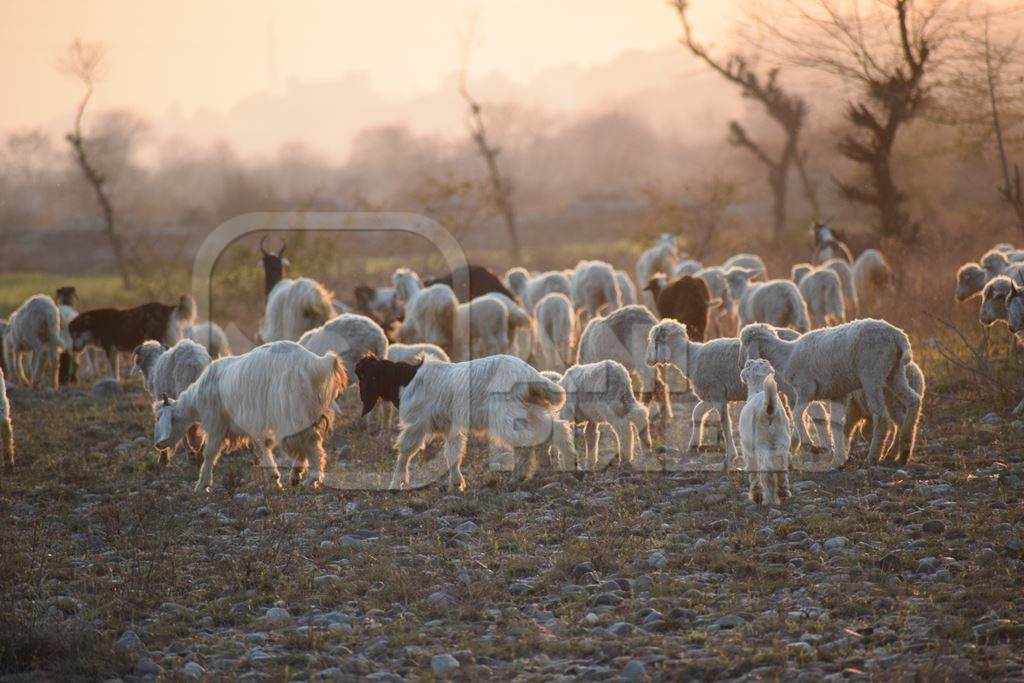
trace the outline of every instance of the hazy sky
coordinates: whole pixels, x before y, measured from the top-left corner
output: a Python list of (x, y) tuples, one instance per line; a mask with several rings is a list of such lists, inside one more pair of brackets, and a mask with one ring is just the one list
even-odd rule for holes
[[(376, 89), (394, 95), (418, 93), (437, 87), (459, 64), (460, 38), (475, 13), (477, 24), (471, 71), (478, 77), (496, 69), (520, 80), (552, 65), (601, 63), (630, 48), (657, 48), (674, 43), (680, 31), (677, 18), (663, 0), (362, 0), (180, 0), (168, 3), (145, 0), (0, 0), (0, 131), (49, 124), (71, 114), (82, 89), (55, 69), (58, 56), (73, 37), (107, 45), (108, 74), (97, 93), (97, 107), (131, 107), (152, 118), (176, 105), (187, 115), (205, 107), (220, 112), (245, 96), (265, 88), (271, 80), (332, 81), (351, 71), (367, 71)], [(727, 26), (729, 0), (696, 1), (692, 17), (703, 35), (712, 36)]]

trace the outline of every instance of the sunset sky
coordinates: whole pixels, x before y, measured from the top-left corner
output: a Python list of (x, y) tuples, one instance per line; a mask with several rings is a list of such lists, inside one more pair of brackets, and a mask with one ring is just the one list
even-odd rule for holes
[[(387, 95), (406, 96), (436, 88), (459, 66), (460, 38), (475, 13), (478, 18), (471, 70), (478, 76), (497, 70), (515, 79), (526, 78), (550, 66), (599, 64), (630, 48), (656, 48), (674, 44), (680, 28), (672, 10), (659, 0), (534, 0), (500, 1), (440, 0), (435, 2), (330, 0), (298, 0), (293, 2), (232, 0), (182, 0), (171, 4), (132, 0), (51, 0), (40, 2), (0, 0), (0, 90), (5, 96), (0, 112), (0, 131), (50, 125), (69, 115), (81, 88), (57, 71), (54, 63), (72, 37), (107, 45), (108, 75), (98, 91), (96, 105), (101, 108), (130, 107), (149, 117), (164, 115), (173, 106), (186, 115), (204, 109), (223, 111), (241, 98), (292, 77), (302, 81), (333, 81), (352, 71), (367, 71), (374, 88)], [(692, 17), (704, 35), (712, 36), (728, 27), (729, 2), (696, 2)]]

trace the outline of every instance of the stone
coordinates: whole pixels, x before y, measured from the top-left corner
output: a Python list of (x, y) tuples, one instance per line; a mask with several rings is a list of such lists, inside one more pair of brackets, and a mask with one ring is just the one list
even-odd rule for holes
[(291, 621), (291, 616), (287, 609), (280, 607), (271, 607), (266, 611), (265, 616), (266, 621), (274, 625), (281, 625)]
[(118, 639), (114, 645), (126, 652), (137, 655), (142, 655), (147, 653), (145, 646), (141, 639), (134, 630), (127, 630)]
[(431, 659), (431, 670), (434, 676), (439, 679), (446, 679), (452, 676), (461, 666), (458, 660), (452, 655), (448, 653), (434, 655)]
[(943, 522), (938, 520), (928, 520), (922, 524), (922, 531), (931, 534), (941, 534), (945, 530), (945, 526)]
[(626, 681), (643, 681), (647, 679), (647, 674), (645, 666), (640, 660), (630, 660), (623, 668), (621, 672), (622, 679)]
[(205, 670), (199, 663), (192, 661), (194, 662), (189, 662), (183, 667), (182, 672), (183, 675), (189, 678), (200, 679), (207, 675)]

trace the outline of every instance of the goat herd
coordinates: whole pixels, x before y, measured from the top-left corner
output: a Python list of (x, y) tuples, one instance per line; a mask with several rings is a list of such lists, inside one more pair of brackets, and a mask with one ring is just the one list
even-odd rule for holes
[[(608, 426), (618, 443), (619, 459), (633, 463), (637, 446), (652, 449), (651, 422), (662, 430), (672, 417), (669, 374), (684, 377), (698, 402), (691, 413), (688, 453), (702, 446), (704, 419), (717, 411), (725, 444), (725, 461), (748, 472), (752, 500), (775, 505), (789, 496), (790, 453), (798, 447), (831, 454), (833, 467), (843, 465), (858, 427), (869, 424), (869, 458), (904, 463), (912, 456), (925, 381), (905, 333), (887, 322), (856, 315), (877, 310), (892, 285), (892, 272), (879, 251), (867, 250), (854, 259), (837, 230), (816, 223), (813, 262), (794, 265), (790, 279), (767, 279), (764, 261), (754, 254), (739, 254), (712, 268), (679, 255), (674, 236), (664, 235), (636, 262), (636, 279), (602, 261), (581, 261), (571, 270), (536, 273), (514, 267), (501, 278), (477, 265), (425, 282), (409, 268), (396, 270), (390, 287), (356, 287), (354, 306), (341, 304), (315, 279), (286, 279), (284, 250), (261, 250), (266, 283), (266, 304), (256, 349), (233, 356), (223, 331), (213, 321), (196, 324), (193, 300), (185, 294), (176, 304), (147, 303), (128, 309), (102, 308), (77, 312), (74, 288), (29, 298), (1, 327), (8, 381), (38, 387), (74, 380), (80, 366), (98, 370), (100, 348), (119, 382), (118, 353), (130, 353), (155, 403), (154, 443), (165, 463), (179, 446), (203, 454), (196, 491), (211, 489), (213, 469), (223, 449), (250, 445), (268, 482), (280, 486), (279, 464), (290, 468), (292, 482), (315, 487), (323, 482), (325, 459), (323, 442), (343, 404), (336, 399), (357, 383), (364, 423), (376, 418), (387, 432), (394, 405), (398, 410), (397, 460), (391, 486), (409, 486), (409, 461), (434, 438), (442, 438), (452, 488), (465, 489), (461, 464), (471, 433), (511, 448), (519, 475), (532, 471), (539, 454), (551, 451), (564, 470), (596, 468), (601, 423)], [(958, 299), (982, 292), (982, 320), (1007, 319), (1014, 332), (1024, 329), (1023, 253), (1001, 246), (958, 272)], [(808, 406), (818, 401), (846, 414), (843, 438), (833, 438), (829, 419), (814, 439), (806, 423)], [(0, 390), (0, 420), (6, 469), (14, 464), (9, 404)], [(736, 448), (728, 405), (744, 401), (739, 420), (740, 449)], [(582, 452), (578, 460), (574, 426), (583, 425)], [(21, 361), (31, 353), (31, 380), (25, 376)]]

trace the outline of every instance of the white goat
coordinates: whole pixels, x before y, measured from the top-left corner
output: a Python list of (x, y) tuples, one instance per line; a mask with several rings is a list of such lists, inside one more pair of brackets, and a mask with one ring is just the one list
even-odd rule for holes
[(730, 335), (736, 328), (735, 315), (735, 307), (732, 301), (724, 269), (720, 267), (709, 267), (697, 271), (696, 276), (702, 278), (707, 285), (711, 298), (721, 300), (722, 304), (711, 312), (710, 323), (714, 328), (716, 336), (723, 336), (727, 330)]
[(596, 316), (603, 311), (606, 314), (621, 308), (621, 294), (614, 269), (607, 263), (599, 261), (582, 261), (577, 264), (571, 278), (571, 298), (576, 309), (582, 309), (588, 320)]
[(6, 391), (6, 382), (2, 368), (0, 368), (0, 460), (3, 464), (4, 473), (10, 473), (13, 469), (15, 457), (10, 405)]
[(323, 325), (305, 333), (298, 342), (302, 346), (318, 356), (333, 352), (343, 360), (347, 377), (354, 378), (355, 363), (368, 352), (383, 358), (388, 348), (388, 340), (382, 328), (373, 319), (359, 314), (347, 313), (334, 318)]
[[(168, 350), (161, 343), (153, 340), (145, 342), (134, 350), (134, 365), (131, 374), (141, 371), (144, 377), (144, 386), (154, 401), (160, 401), (163, 397), (176, 398), (197, 379), (211, 362), (211, 357), (204, 347), (188, 339), (183, 339)], [(201, 444), (201, 437), (192, 430), (187, 430), (186, 443), (192, 452), (198, 451)], [(173, 448), (160, 449), (160, 464), (169, 465), (174, 450)]]
[(400, 341), (408, 343), (431, 343), (448, 350), (452, 349), (456, 311), (459, 304), (453, 290), (445, 284), (437, 284), (425, 288), (417, 274), (409, 269), (400, 268), (392, 276), (398, 298), (405, 306), (406, 315), (398, 336)]
[(648, 448), (652, 447), (648, 421), (648, 409), (636, 401), (632, 390), (630, 376), (625, 367), (614, 361), (606, 360), (596, 363), (571, 366), (558, 381), (567, 394), (566, 403), (561, 407), (560, 418), (568, 423), (585, 423), (585, 459), (588, 469), (595, 470), (598, 462), (600, 433), (599, 424), (608, 423), (615, 435), (618, 460), (633, 464), (635, 449), (633, 427)]
[(468, 330), (468, 336), (458, 335), (451, 349), (451, 357), (456, 363), (472, 359), (508, 353), (510, 345), (509, 309), (498, 299), (487, 295), (477, 297), (466, 303), (457, 305), (455, 316), (455, 325), (458, 330)]
[(506, 308), (508, 316), (508, 343), (507, 352), (518, 357), (523, 360), (528, 362), (531, 356), (533, 341), (533, 318), (518, 303), (502, 293), (492, 292), (482, 295), (483, 297), (495, 299)]
[(721, 266), (725, 272), (733, 268), (743, 268), (759, 272), (753, 277), (762, 281), (767, 281), (767, 268), (762, 258), (756, 254), (746, 253), (741, 253), (733, 256), (726, 260)]
[(990, 279), (987, 271), (979, 263), (973, 262), (969, 262), (961, 265), (957, 272), (957, 283), (955, 291), (955, 300), (958, 302), (964, 302), (977, 295), (981, 294), (986, 284)]
[(804, 414), (810, 402), (820, 400), (841, 401), (854, 391), (863, 390), (873, 423), (872, 437), (869, 452), (871, 459), (877, 461), (891, 420), (885, 401), (885, 390), (890, 390), (905, 410), (903, 422), (898, 425), (899, 458), (908, 461), (913, 452), (922, 397), (908, 384), (905, 369), (913, 359), (909, 340), (903, 331), (884, 321), (863, 319), (833, 327), (811, 331), (791, 342), (780, 339), (773, 329), (761, 324), (752, 324), (743, 329), (740, 336), (743, 358), (766, 358), (778, 372), (780, 386), (794, 406), (794, 417), (800, 443), (810, 446), (814, 451), (831, 450), (834, 466), (838, 466), (843, 453), (833, 446), (830, 421), (825, 422), (825, 445), (815, 447), (804, 422)]
[[(636, 281), (644, 287), (656, 273), (673, 273), (679, 258), (675, 236), (663, 232), (655, 244), (641, 254), (636, 263)], [(654, 298), (650, 292), (644, 291), (641, 295), (641, 303), (654, 310)], [(637, 303), (635, 298), (632, 303)]]
[(265, 312), (260, 331), (260, 338), (264, 343), (283, 340), (296, 341), (307, 331), (321, 325), (334, 316), (332, 301), (333, 295), (319, 283), (309, 278), (291, 279), (286, 278), (279, 281), (273, 288), (267, 298)]
[(769, 362), (761, 359), (753, 359), (746, 362), (740, 374), (741, 381), (747, 386), (748, 394), (739, 418), (740, 440), (744, 458), (744, 468), (750, 480), (749, 497), (757, 504), (776, 505), (790, 497), (788, 474), (790, 455), (791, 431), (791, 418), (788, 408), (780, 396), (773, 369)]
[(864, 312), (877, 312), (881, 304), (885, 293), (894, 290), (894, 279), (893, 272), (881, 253), (874, 249), (867, 249), (857, 257), (853, 267), (855, 278), (859, 304)]
[[(868, 430), (873, 429), (871, 414), (863, 391), (856, 391), (847, 396), (844, 429), (845, 435), (845, 458), (851, 453), (853, 439), (863, 426)], [(915, 362), (910, 362), (904, 367), (908, 385), (923, 398), (925, 393), (925, 380), (922, 370)], [(897, 400), (892, 392), (887, 389), (885, 393), (886, 406), (897, 423), (902, 423), (908, 420), (905, 407)], [(902, 454), (896, 454), (892, 448), (895, 444), (895, 438), (890, 440), (890, 435), (895, 436), (894, 429), (887, 430), (879, 457), (884, 461), (890, 452), (894, 455), (894, 465), (905, 465), (906, 461)]]
[[(429, 360), (417, 368), (406, 368), (416, 373), (398, 389), (400, 433), (397, 440), (398, 452), (391, 488), (409, 486), (409, 461), (432, 437), (443, 436), (445, 440), (444, 450), (449, 468), (449, 489), (465, 491), (465, 481), (461, 469), (469, 433), (479, 433), (493, 441), (513, 448), (516, 452), (518, 471), (524, 449), (528, 451), (530, 470), (535, 461), (537, 448), (550, 444), (557, 450), (561, 469), (567, 469), (575, 459), (569, 424), (556, 417), (565, 400), (565, 392), (558, 384), (543, 377), (534, 369), (514, 356), (498, 355), (455, 364)], [(361, 392), (370, 388), (370, 383), (384, 379), (369, 379), (364, 374), (361, 379)]]
[(982, 291), (982, 302), (979, 309), (979, 322), (987, 327), (1001, 321), (1005, 322), (1008, 318), (1008, 300), (1017, 285), (1010, 278), (1004, 275), (1000, 275), (991, 279), (984, 287)]
[(643, 306), (636, 305), (619, 309), (607, 316), (593, 319), (587, 325), (580, 338), (577, 356), (577, 364), (581, 365), (607, 360), (617, 361), (639, 378), (641, 403), (648, 404), (653, 400), (658, 403), (661, 411), (659, 418), (666, 422), (673, 414), (667, 384), (660, 379), (657, 370), (646, 362), (647, 341), (649, 332), (658, 322), (652, 313)]
[[(9, 318), (8, 328), (3, 338), (3, 348), (6, 365), (14, 381), (37, 388), (45, 382), (53, 388), (57, 389), (59, 368), (58, 351), (62, 346), (60, 313), (54, 301), (48, 296), (40, 294), (29, 298)], [(23, 353), (34, 352), (31, 383), (25, 375), (22, 365)], [(48, 374), (44, 379), (44, 368)]]
[(833, 270), (825, 268), (816, 268), (807, 264), (799, 264), (793, 267), (792, 279), (798, 286), (801, 296), (806, 304), (812, 325), (818, 327), (845, 322), (846, 315), (840, 278)]
[(621, 306), (634, 305), (638, 303), (637, 294), (637, 289), (630, 277), (625, 271), (620, 270), (616, 270), (615, 273), (620, 292), (620, 302)]
[(534, 309), (536, 320), (536, 332), (537, 356), (542, 369), (562, 371), (572, 363), (577, 329), (576, 313), (568, 297), (560, 293), (550, 293), (541, 298)]
[(316, 488), (322, 481), (326, 455), (321, 442), (333, 423), (332, 402), (348, 385), (343, 363), (337, 355), (318, 356), (293, 342), (280, 341), (263, 345), (245, 354), (222, 358), (212, 362), (195, 382), (182, 392), (177, 400), (166, 399), (156, 404), (155, 444), (158, 449), (170, 448), (181, 439), (192, 424), (199, 423), (207, 437), (196, 492), (209, 491), (212, 486), (213, 470), (226, 443), (234, 447), (250, 442), (270, 483), (280, 487), (280, 472), (271, 451), (278, 442), (285, 453), (300, 464), (293, 471), (292, 482), (296, 481), (307, 463), (309, 468), (305, 484)]
[(788, 280), (774, 280), (766, 282), (751, 282), (760, 272), (741, 268), (730, 268), (725, 275), (731, 298), (736, 304), (738, 316), (738, 330), (753, 322), (761, 322), (780, 327), (791, 326), (798, 331), (805, 332), (811, 328), (806, 304), (799, 290), (793, 282)]
[(704, 266), (697, 260), (685, 258), (681, 260), (676, 266), (671, 273), (673, 279), (677, 279), (685, 275), (697, 275), (700, 271), (704, 270)]
[(227, 336), (221, 327), (212, 321), (198, 323), (185, 325), (183, 329), (183, 336), (203, 346), (212, 359), (233, 355)]
[(512, 268), (506, 275), (506, 279), (509, 289), (518, 296), (527, 311), (532, 313), (534, 308), (543, 297), (550, 293), (561, 293), (570, 298), (572, 291), (569, 276), (561, 271), (549, 271), (533, 276), (521, 268)]
[(852, 267), (845, 259), (833, 258), (824, 262), (820, 267), (828, 269), (836, 273), (840, 280), (843, 292), (845, 311), (848, 317), (854, 317), (859, 309), (859, 303), (856, 290), (854, 274)]

